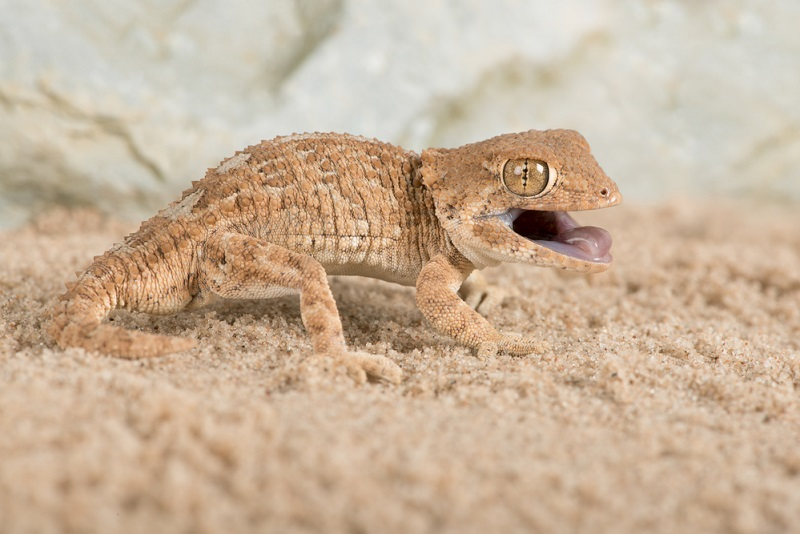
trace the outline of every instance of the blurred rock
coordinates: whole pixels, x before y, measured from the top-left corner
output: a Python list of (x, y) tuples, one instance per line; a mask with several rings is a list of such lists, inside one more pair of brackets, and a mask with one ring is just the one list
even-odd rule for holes
[(377, 137), (413, 148), (456, 145), (515, 129), (570, 127), (584, 132), (606, 170), (619, 182), (628, 200), (653, 200), (666, 195), (736, 195), (763, 198), (800, 198), (800, 107), (796, 103), (800, 88), (800, 33), (793, 27), (800, 18), (800, 4), (789, 0), (758, 4), (743, 0), (696, 2), (497, 1), (493, 2), (443, 0), (384, 2), (333, 0), (266, 2), (165, 1), (52, 3), (41, 0), (0, 0), (0, 163), (0, 225), (12, 225), (52, 205), (89, 205), (133, 220), (147, 216), (236, 149), (277, 135), (301, 131), (344, 131)]

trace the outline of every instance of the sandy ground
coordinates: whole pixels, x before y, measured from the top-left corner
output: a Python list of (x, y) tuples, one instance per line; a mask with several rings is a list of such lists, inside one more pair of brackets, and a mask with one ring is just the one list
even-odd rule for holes
[(187, 353), (145, 361), (119, 360), (75, 350), (59, 351), (42, 331), (42, 316), (74, 272), (135, 227), (88, 213), (51, 212), (26, 227), (0, 236), (0, 532), (498, 532), (502, 531), (663, 532), (688, 531), (775, 532), (800, 529), (800, 218), (797, 207), (669, 203), (658, 206), (625, 206), (577, 218), (609, 229), (615, 237), (616, 266), (604, 275), (584, 276), (524, 266), (503, 266), (486, 274), (509, 295), (487, 315), (502, 330), (537, 333), (553, 350), (538, 357), (497, 356), (483, 361), (432, 330), (415, 308), (412, 289), (366, 279), (342, 278), (331, 281), (351, 345), (388, 356), (405, 370), (402, 385), (354, 385), (346, 376), (300, 365), (311, 349), (300, 322), (297, 299), (224, 303), (204, 311), (163, 318), (117, 312), (114, 320), (129, 327), (195, 337), (202, 347)]

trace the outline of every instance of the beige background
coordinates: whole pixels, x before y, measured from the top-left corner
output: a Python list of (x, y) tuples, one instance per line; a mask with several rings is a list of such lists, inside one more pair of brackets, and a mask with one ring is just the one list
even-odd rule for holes
[[(156, 2), (0, 0), (0, 226), (0, 361), (0, 532), (788, 532), (800, 529), (800, 195), (799, 186), (800, 3), (790, 1), (436, 1)], [(585, 133), (602, 165), (620, 184), (626, 204), (604, 212), (575, 214), (582, 223), (604, 226), (614, 237), (615, 266), (593, 277), (509, 264), (486, 273), (508, 296), (487, 315), (501, 330), (537, 334), (553, 348), (539, 357), (481, 359), (434, 331), (414, 307), (414, 290), (358, 277), (331, 280), (349, 344), (393, 359), (406, 373), (401, 386), (353, 385), (350, 379), (308, 361), (311, 350), (294, 297), (267, 302), (227, 302), (200, 312), (160, 317), (115, 312), (112, 319), (125, 327), (197, 338), (198, 349), (145, 362), (107, 358), (75, 349), (59, 351), (41, 328), (48, 309), (79, 270), (236, 148), (274, 135), (306, 130), (351, 131), (417, 148), (457, 145), (504, 131), (569, 126)]]

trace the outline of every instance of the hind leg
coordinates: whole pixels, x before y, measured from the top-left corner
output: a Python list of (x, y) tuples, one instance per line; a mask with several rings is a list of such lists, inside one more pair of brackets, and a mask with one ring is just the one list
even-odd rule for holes
[(233, 233), (215, 235), (206, 242), (204, 258), (201, 264), (203, 288), (225, 298), (267, 298), (290, 291), (298, 291), (300, 295), (301, 318), (317, 354), (330, 357), (338, 364), (344, 366), (356, 381), (363, 382), (367, 376), (397, 384), (403, 375), (400, 369), (393, 361), (381, 356), (348, 351), (346, 345), (338, 312), (322, 265), (312, 257), (245, 235)]

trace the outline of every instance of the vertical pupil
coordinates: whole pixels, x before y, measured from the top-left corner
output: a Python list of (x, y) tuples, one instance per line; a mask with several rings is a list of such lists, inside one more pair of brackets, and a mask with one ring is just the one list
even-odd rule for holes
[(522, 184), (523, 189), (527, 187), (528, 173), (528, 160), (525, 160), (523, 165)]

